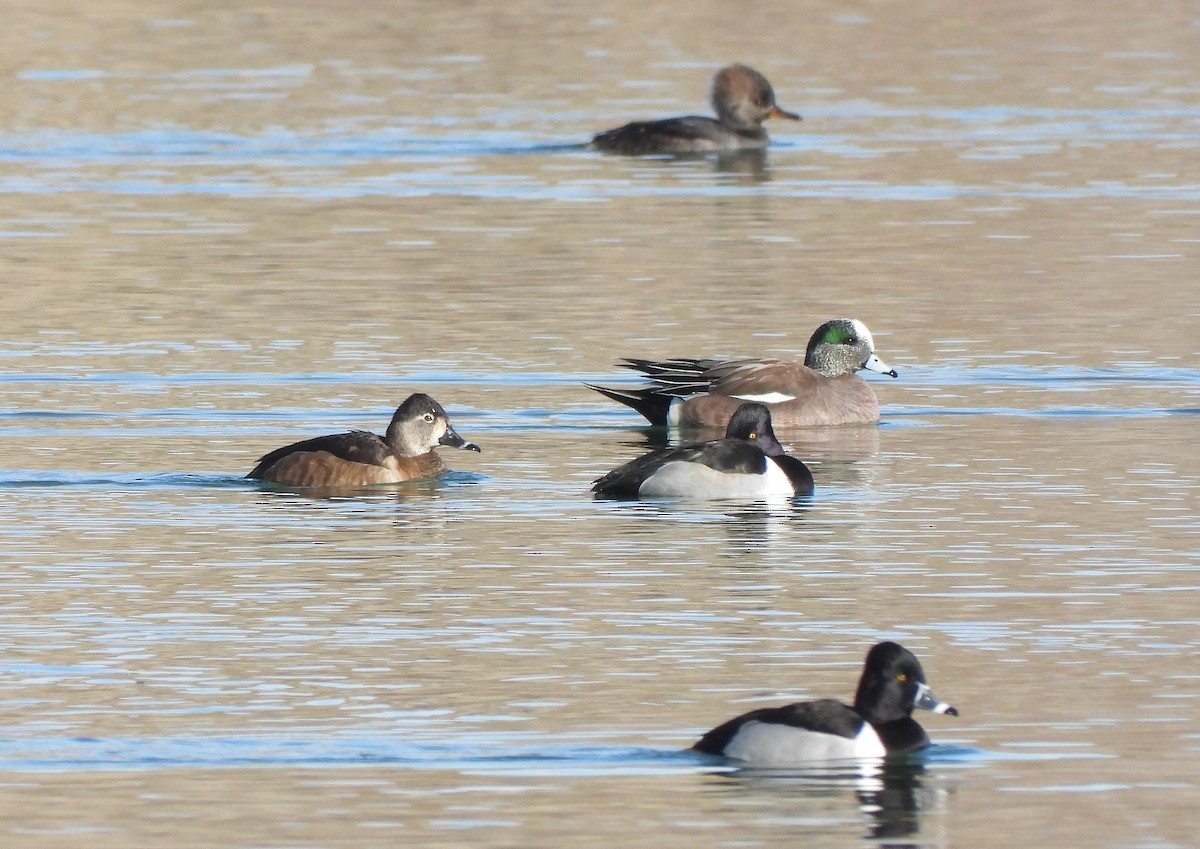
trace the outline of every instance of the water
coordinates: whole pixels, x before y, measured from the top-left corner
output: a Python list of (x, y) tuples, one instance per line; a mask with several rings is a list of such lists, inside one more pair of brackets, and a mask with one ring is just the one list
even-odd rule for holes
[[(0, 831), (11, 846), (576, 846), (815, 845), (1167, 847), (1196, 845), (1198, 566), (1197, 180), (1196, 17), (1182, 7), (1131, 17), (1121, 4), (1022, 4), (995, 13), (946, 4), (854, 10), (770, 3), (727, 20), (726, 5), (479, 8), (418, 4), (201, 10), (167, 1), (20, 10), (2, 37), (11, 72), (0, 106), (0, 234), (5, 332), (0, 343)], [(798, 355), (813, 327), (836, 314), (864, 319), (899, 380), (871, 379), (884, 408), (881, 426), (780, 434), (815, 471), (817, 495), (793, 504), (596, 502), (589, 482), (655, 441), (636, 416), (581, 386), (632, 380), (614, 365), (619, 356)], [(933, 686), (962, 716), (924, 718), (935, 747), (882, 773), (823, 768), (775, 774), (733, 770), (684, 751), (702, 731), (748, 708), (819, 696), (851, 697), (864, 651), (877, 639), (899, 639), (921, 656)], [(264, 490), (241, 479), (261, 453), (299, 438), (356, 427), (381, 430), (398, 402), (416, 390), (431, 392), (482, 454), (447, 450), (448, 476), (367, 495), (328, 497)], [(758, 66), (804, 123), (779, 126), (766, 156), (680, 161), (599, 157), (579, 147), (591, 133), (629, 119), (700, 111), (712, 69), (737, 58)]]

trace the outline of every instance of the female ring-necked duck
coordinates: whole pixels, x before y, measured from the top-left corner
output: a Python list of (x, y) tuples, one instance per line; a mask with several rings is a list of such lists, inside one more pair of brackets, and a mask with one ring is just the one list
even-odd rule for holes
[(768, 145), (769, 138), (762, 125), (764, 120), (773, 117), (801, 120), (799, 115), (783, 110), (776, 104), (773, 89), (764, 76), (746, 65), (733, 64), (719, 70), (713, 78), (709, 99), (718, 118), (691, 116), (632, 123), (597, 134), (591, 144), (602, 151), (633, 155), (650, 154), (691, 153), (761, 149)]
[(874, 423), (880, 419), (879, 403), (871, 387), (854, 372), (865, 369), (896, 378), (898, 373), (876, 356), (873, 337), (864, 323), (856, 319), (840, 318), (826, 321), (813, 334), (808, 342), (804, 364), (768, 359), (744, 359), (730, 360), (679, 358), (662, 361), (626, 358), (621, 365), (639, 372), (652, 381), (648, 386), (635, 389), (617, 389), (586, 384), (591, 388), (638, 411), (654, 426), (720, 427), (745, 400), (767, 404), (777, 427), (796, 427)]
[(463, 439), (451, 426), (444, 408), (429, 395), (418, 393), (407, 398), (395, 412), (384, 436), (367, 431), (356, 431), (313, 438), (282, 447), (263, 456), (257, 466), (245, 477), (297, 487), (355, 487), (394, 483), (437, 476), (447, 468), (435, 449), (439, 444), (480, 452), (480, 447)]
[(929, 688), (921, 664), (911, 652), (894, 642), (880, 642), (869, 650), (852, 707), (832, 699), (796, 703), (781, 707), (757, 709), (737, 717), (704, 734), (692, 748), (708, 754), (725, 756), (754, 767), (788, 767), (822, 760), (876, 758), (918, 750), (930, 744), (926, 731), (909, 715), (916, 708), (957, 716), (959, 711), (938, 699)]
[(748, 498), (782, 495), (810, 495), (813, 491), (813, 479), (809, 470), (801, 461), (786, 454), (773, 433), (770, 411), (760, 403), (745, 403), (730, 418), (724, 438), (681, 447), (656, 449), (612, 471), (595, 481), (592, 491), (606, 495), (624, 497)]

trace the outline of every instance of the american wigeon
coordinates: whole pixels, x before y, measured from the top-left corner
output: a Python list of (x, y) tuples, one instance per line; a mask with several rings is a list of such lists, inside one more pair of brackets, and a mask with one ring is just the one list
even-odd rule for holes
[(911, 652), (894, 642), (881, 642), (870, 648), (852, 707), (831, 698), (751, 711), (726, 722), (703, 735), (692, 749), (709, 754), (724, 756), (756, 767), (787, 767), (823, 760), (876, 758), (915, 751), (931, 743), (924, 729), (910, 716), (914, 708), (957, 716), (959, 711), (937, 698), (928, 686), (921, 664)]
[(769, 406), (776, 427), (798, 427), (873, 423), (879, 421), (879, 403), (871, 387), (854, 372), (864, 369), (895, 377), (898, 373), (876, 355), (870, 330), (858, 319), (839, 318), (824, 322), (808, 341), (804, 365), (772, 359), (742, 359), (732, 360), (677, 358), (664, 361), (625, 358), (620, 365), (640, 372), (652, 381), (648, 386), (634, 389), (619, 389), (586, 384), (591, 388), (638, 411), (654, 426), (721, 427), (742, 402), (755, 401)]
[(463, 439), (451, 426), (444, 408), (427, 394), (416, 393), (407, 398), (395, 412), (384, 436), (367, 431), (356, 431), (313, 438), (282, 447), (263, 456), (257, 466), (245, 477), (297, 487), (347, 488), (394, 483), (437, 476), (447, 468), (435, 449), (440, 445), (480, 451), (478, 446)]
[(632, 123), (597, 134), (592, 141), (593, 147), (602, 151), (633, 155), (713, 152), (760, 149), (768, 146), (769, 138), (762, 125), (767, 118), (776, 117), (800, 121), (801, 116), (781, 109), (776, 103), (772, 87), (763, 75), (746, 65), (734, 64), (720, 69), (713, 78), (709, 99), (718, 118), (691, 116)]
[(807, 495), (813, 493), (813, 478), (808, 468), (799, 460), (787, 455), (772, 431), (770, 412), (762, 404), (746, 403), (739, 407), (730, 420), (724, 438), (681, 447), (656, 449), (606, 474), (594, 483), (593, 492), (618, 497), (753, 498), (757, 497)]

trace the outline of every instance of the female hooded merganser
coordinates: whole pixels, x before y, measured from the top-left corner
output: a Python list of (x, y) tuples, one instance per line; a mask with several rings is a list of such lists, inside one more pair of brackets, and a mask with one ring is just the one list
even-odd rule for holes
[(444, 408), (429, 395), (418, 393), (410, 396), (395, 412), (384, 436), (366, 431), (354, 431), (308, 439), (275, 450), (263, 456), (246, 478), (299, 487), (351, 488), (433, 477), (445, 471), (445, 464), (434, 449), (441, 444), (480, 452), (480, 447), (463, 439), (451, 426)]
[(591, 144), (598, 150), (624, 154), (666, 154), (714, 152), (760, 149), (768, 146), (769, 138), (762, 125), (764, 120), (773, 117), (801, 120), (799, 115), (783, 110), (776, 104), (773, 89), (765, 77), (746, 65), (734, 64), (721, 69), (714, 77), (709, 99), (718, 118), (689, 116), (652, 121), (630, 123), (595, 135)]

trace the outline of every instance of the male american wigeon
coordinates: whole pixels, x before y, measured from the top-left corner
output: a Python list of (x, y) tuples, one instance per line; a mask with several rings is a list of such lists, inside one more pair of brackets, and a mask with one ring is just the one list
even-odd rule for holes
[(733, 64), (719, 70), (713, 78), (709, 99), (718, 118), (688, 116), (632, 123), (597, 134), (591, 144), (599, 150), (630, 155), (717, 152), (760, 149), (768, 146), (769, 138), (762, 125), (767, 118), (776, 117), (800, 121), (801, 116), (781, 109), (776, 103), (772, 87), (762, 74), (743, 64)]
[(654, 426), (721, 427), (744, 401), (754, 401), (767, 405), (777, 428), (876, 423), (880, 417), (879, 403), (872, 388), (854, 372), (865, 369), (896, 378), (898, 373), (876, 355), (870, 330), (858, 319), (840, 318), (824, 322), (808, 341), (804, 365), (767, 358), (730, 360), (679, 358), (662, 361), (626, 358), (620, 365), (640, 372), (652, 381), (648, 386), (632, 389), (619, 389), (586, 384), (591, 388), (638, 411)]
[(755, 497), (808, 495), (813, 492), (813, 478), (808, 468), (799, 460), (787, 455), (773, 433), (769, 411), (762, 404), (746, 403), (738, 408), (729, 422), (724, 438), (686, 446), (656, 449), (608, 473), (595, 482), (593, 492), (616, 497), (751, 498)]
[(920, 663), (912, 653), (895, 642), (881, 642), (872, 647), (867, 656), (852, 707), (830, 698), (750, 711), (726, 722), (703, 735), (692, 748), (703, 753), (724, 756), (754, 767), (786, 767), (827, 760), (877, 758), (916, 751), (931, 744), (926, 732), (910, 715), (915, 708), (957, 717), (959, 711), (937, 698), (929, 687)]
[(245, 477), (296, 487), (349, 488), (394, 483), (437, 476), (447, 468), (435, 449), (440, 445), (480, 451), (478, 446), (463, 439), (451, 426), (444, 408), (427, 394), (417, 393), (407, 398), (395, 412), (384, 436), (367, 431), (355, 431), (312, 438), (279, 448), (263, 456), (257, 466)]

